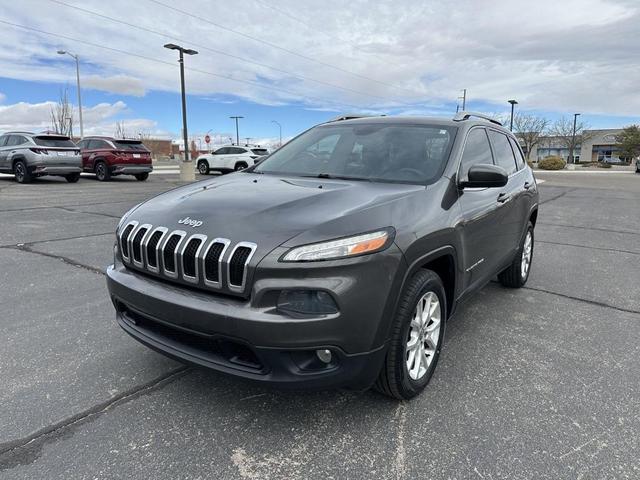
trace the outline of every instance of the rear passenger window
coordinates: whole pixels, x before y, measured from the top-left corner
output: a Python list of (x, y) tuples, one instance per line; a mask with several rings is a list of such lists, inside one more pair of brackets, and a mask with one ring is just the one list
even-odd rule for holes
[(516, 164), (513, 151), (511, 147), (507, 136), (494, 130), (490, 130), (489, 133), (494, 150), (495, 164), (505, 169), (508, 175), (516, 172)]
[(516, 159), (517, 167), (518, 170), (522, 169), (525, 165), (525, 161), (521, 150), (519, 146), (516, 141), (512, 138), (510, 136), (509, 140), (513, 150)]
[(473, 128), (470, 132), (467, 138), (463, 153), (459, 172), (461, 181), (466, 181), (468, 172), (470, 167), (477, 164), (493, 164), (492, 154), (486, 132), (484, 128)]
[(0, 139), (0, 147), (5, 146), (8, 139), (8, 136), (1, 136)]

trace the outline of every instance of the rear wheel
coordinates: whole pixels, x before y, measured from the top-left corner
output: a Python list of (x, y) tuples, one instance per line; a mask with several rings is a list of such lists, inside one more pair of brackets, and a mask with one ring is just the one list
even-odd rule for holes
[(80, 173), (70, 173), (72, 174), (67, 174), (65, 177), (66, 181), (70, 183), (77, 183), (80, 178)]
[(149, 175), (148, 171), (143, 173), (135, 174), (135, 178), (139, 181), (145, 181), (148, 179)]
[(382, 369), (374, 386), (381, 393), (399, 399), (409, 399), (419, 394), (427, 385), (435, 369), (443, 340), (447, 313), (445, 292), (443, 284), (439, 276), (431, 270), (419, 270), (409, 282), (402, 293), (397, 313), (394, 320), (391, 340)]
[(235, 166), (234, 170), (236, 171), (240, 171), (245, 169), (248, 167), (247, 163), (243, 162), (238, 162)]
[(197, 165), (198, 170), (201, 175), (208, 175), (210, 170), (209, 163), (205, 160), (200, 160)]
[(529, 222), (525, 235), (511, 265), (497, 276), (503, 286), (513, 288), (519, 288), (525, 285), (528, 279), (533, 258), (534, 238), (534, 228), (531, 222)]
[(110, 172), (105, 162), (103, 161), (97, 161), (94, 168), (96, 175), (97, 179), (100, 181), (106, 181), (110, 180), (111, 176)]
[(33, 176), (29, 171), (24, 161), (18, 160), (14, 165), (14, 174), (15, 178), (18, 183), (29, 183), (33, 180)]

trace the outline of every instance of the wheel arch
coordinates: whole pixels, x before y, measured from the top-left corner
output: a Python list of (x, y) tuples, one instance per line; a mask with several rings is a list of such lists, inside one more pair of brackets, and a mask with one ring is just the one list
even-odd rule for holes
[(25, 163), (26, 168), (28, 166), (26, 157), (22, 154), (16, 154), (11, 157), (11, 162), (12, 172), (15, 168), (15, 163), (21, 160)]

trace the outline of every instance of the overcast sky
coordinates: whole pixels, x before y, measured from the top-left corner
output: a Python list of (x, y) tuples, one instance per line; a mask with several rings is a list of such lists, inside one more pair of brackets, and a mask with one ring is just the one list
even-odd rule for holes
[(60, 47), (80, 55), (86, 133), (113, 134), (115, 121), (122, 120), (131, 136), (140, 132), (176, 137), (180, 130), (179, 78), (175, 52), (161, 48), (169, 40), (200, 51), (199, 55), (186, 58), (190, 130), (194, 133), (210, 132), (226, 136), (234, 131), (228, 115), (243, 115), (241, 135), (264, 139), (279, 134), (273, 119), (283, 124), (285, 138), (343, 111), (399, 114), (453, 115), (462, 88), (468, 89), (468, 109), (504, 114), (512, 97), (520, 102), (518, 108), (552, 117), (579, 112), (593, 127), (617, 127), (640, 121), (640, 2), (636, 0), (544, 0), (528, 1), (441, 0), (435, 1), (395, 0), (391, 2), (320, 0), (238, 0), (233, 2), (150, 0), (127, 1), (29, 0), (0, 0), (0, 21), (25, 26), (40, 32), (0, 23), (0, 130), (48, 128), (51, 104), (66, 85), (75, 104), (75, 70), (72, 58), (55, 54)]

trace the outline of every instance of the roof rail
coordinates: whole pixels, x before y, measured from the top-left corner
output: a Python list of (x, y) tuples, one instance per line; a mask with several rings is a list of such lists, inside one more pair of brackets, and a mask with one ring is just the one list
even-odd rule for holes
[(385, 116), (383, 115), (372, 115), (362, 114), (349, 113), (345, 114), (342, 114), (327, 121), (326, 123), (355, 119), (361, 118), (365, 118), (379, 116)]
[(453, 121), (463, 121), (467, 120), (472, 117), (479, 118), (501, 126), (502, 126), (502, 123), (495, 119), (487, 115), (481, 113), (475, 112), (465, 111), (461, 111), (454, 116)]

